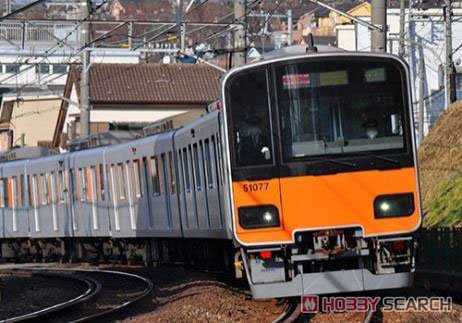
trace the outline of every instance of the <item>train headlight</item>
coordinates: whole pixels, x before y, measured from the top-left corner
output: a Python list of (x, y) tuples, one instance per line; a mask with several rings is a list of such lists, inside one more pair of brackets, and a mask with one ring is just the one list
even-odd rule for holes
[(403, 193), (405, 194), (384, 195), (378, 196), (374, 201), (374, 212), (375, 218), (382, 218), (397, 217), (408, 216), (414, 213), (414, 198), (412, 193)]
[(272, 227), (278, 227), (280, 224), (278, 210), (275, 206), (271, 205), (265, 205), (261, 206), (257, 206), (241, 207), (238, 210), (239, 223), (242, 228), (249, 229), (261, 228)]

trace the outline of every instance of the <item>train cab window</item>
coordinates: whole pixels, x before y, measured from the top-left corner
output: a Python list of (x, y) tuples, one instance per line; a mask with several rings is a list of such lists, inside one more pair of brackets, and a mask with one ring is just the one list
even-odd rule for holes
[(142, 196), (141, 179), (140, 164), (140, 160), (134, 160), (132, 166), (133, 164), (134, 183), (135, 191), (135, 195), (137, 198), (141, 198)]
[(168, 164), (169, 170), (170, 186), (170, 190), (171, 194), (176, 194), (176, 178), (174, 166), (173, 154), (172, 151), (169, 151), (168, 154)]
[(123, 163), (118, 163), (117, 166), (117, 171), (119, 186), (119, 199), (121, 200), (125, 200), (126, 198), (126, 187), (125, 180), (124, 167)]
[(183, 148), (182, 157), (183, 174), (185, 183), (185, 188), (187, 192), (190, 192), (191, 187), (190, 180), (190, 175), (188, 157), (187, 149), (185, 148)]
[(301, 62), (277, 66), (275, 76), (282, 137), (284, 161), (295, 161), (314, 156), (364, 152), (404, 148), (403, 133), (401, 125), (405, 104), (402, 85), (403, 74), (393, 63), (374, 60), (362, 59), (347, 61)]
[(193, 144), (193, 161), (194, 169), (195, 181), (197, 190), (201, 190), (202, 185), (201, 182), (201, 178), (199, 160), (198, 148), (197, 144)]
[(265, 70), (251, 71), (253, 72), (242, 73), (234, 77), (230, 82), (227, 90), (229, 110), (231, 115), (230, 130), (233, 145), (234, 161), (237, 166), (251, 166), (272, 164), (274, 155), (272, 146), (269, 98), (268, 89), (267, 75)]
[(156, 156), (152, 156), (150, 159), (151, 163), (150, 164), (152, 184), (153, 190), (153, 194), (155, 195), (159, 195), (161, 194), (159, 176), (158, 165), (158, 161)]
[(213, 182), (212, 165), (212, 161), (215, 157), (211, 156), (210, 143), (209, 139), (205, 139), (204, 142), (204, 154), (205, 158), (204, 163), (205, 161), (206, 174), (208, 186), (209, 188), (213, 188)]

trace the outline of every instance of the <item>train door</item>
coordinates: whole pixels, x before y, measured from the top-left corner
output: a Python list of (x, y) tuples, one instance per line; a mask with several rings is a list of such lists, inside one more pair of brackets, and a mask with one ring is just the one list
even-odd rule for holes
[(172, 132), (157, 135), (154, 144), (154, 149), (156, 156), (158, 176), (158, 188), (159, 194), (152, 199), (152, 204), (154, 219), (154, 225), (156, 229), (168, 236), (181, 236), (180, 212), (178, 195), (180, 187), (178, 186), (176, 172), (177, 161), (174, 153), (173, 138)]
[(87, 237), (109, 236), (110, 234), (108, 209), (104, 179), (104, 174), (101, 174), (101, 166), (104, 162), (103, 149), (91, 150), (78, 153), (78, 156), (72, 155), (71, 159), (73, 190), (73, 204), (75, 225), (74, 230), (74, 236)]
[(38, 159), (30, 161), (30, 171), (27, 178), (29, 206), (29, 215), (30, 231), (31, 237), (36, 238), (66, 237), (70, 235), (71, 226), (68, 214), (66, 185), (63, 186), (63, 179), (65, 175), (64, 164), (64, 159), (61, 157), (52, 157), (54, 158)]
[(216, 230), (223, 229), (224, 225), (223, 224), (222, 211), (220, 202), (219, 191), (219, 186), (217, 174), (214, 170), (216, 169), (217, 162), (217, 158), (216, 153), (214, 149), (215, 140), (215, 136), (213, 135), (208, 138), (204, 140), (204, 159), (206, 179), (206, 185), (208, 210), (210, 221), (210, 225), (212, 229)]
[(180, 202), (184, 236), (219, 237), (224, 237), (224, 220), (222, 216), (222, 206), (220, 198), (219, 179), (217, 171), (218, 164), (217, 159), (219, 158), (216, 145), (216, 135), (218, 131), (218, 112), (213, 112), (208, 115), (200, 119), (186, 127), (178, 131), (175, 136), (175, 145), (177, 149), (178, 156), (180, 185), (184, 189), (180, 193)]
[(4, 167), (4, 176), (3, 180), (4, 192), (6, 196), (4, 212), (4, 219), (5, 237), (24, 238), (29, 237), (29, 205), (27, 180), (28, 164), (26, 161), (8, 163)]

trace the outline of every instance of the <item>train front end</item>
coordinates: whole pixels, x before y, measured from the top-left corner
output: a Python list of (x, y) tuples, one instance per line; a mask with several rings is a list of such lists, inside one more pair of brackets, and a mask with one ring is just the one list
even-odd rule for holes
[(413, 233), (421, 223), (408, 68), (400, 59), (390, 55), (336, 52), (284, 57), (240, 67), (229, 73), (223, 81), (224, 123), (225, 140), (228, 146), (227, 158), (230, 176), (230, 193), (234, 238), (239, 251), (236, 257), (236, 271), (245, 273), (255, 298), (284, 297), (407, 287), (411, 284), (414, 268), (414, 248)]

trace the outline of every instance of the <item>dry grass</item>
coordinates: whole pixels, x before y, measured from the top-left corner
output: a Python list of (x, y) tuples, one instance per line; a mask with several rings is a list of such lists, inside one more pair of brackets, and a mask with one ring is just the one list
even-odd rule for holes
[(437, 121), (425, 139), (419, 150), (419, 163), (421, 191), (423, 202), (424, 213), (428, 211), (432, 201), (442, 184), (457, 173), (462, 169), (462, 102), (456, 102), (445, 111)]

